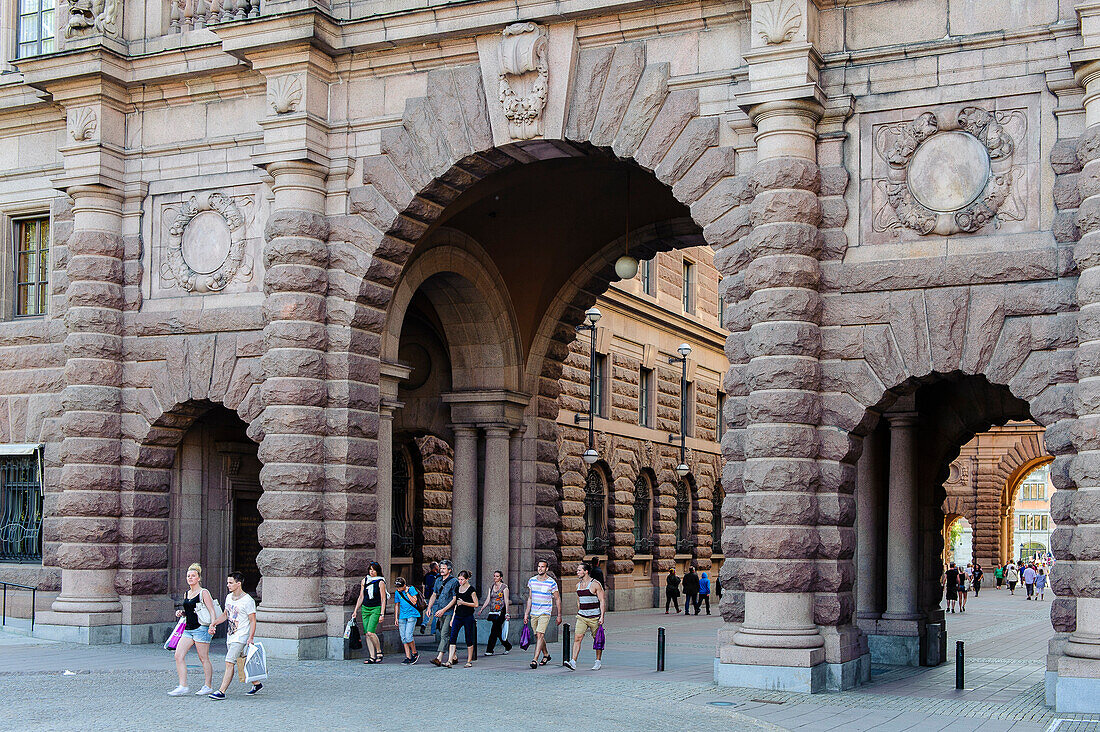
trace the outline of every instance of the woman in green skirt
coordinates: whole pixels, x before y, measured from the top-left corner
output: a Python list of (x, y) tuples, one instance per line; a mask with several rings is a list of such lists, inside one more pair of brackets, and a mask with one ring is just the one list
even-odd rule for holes
[(361, 589), (355, 610), (355, 614), (361, 613), (362, 620), (367, 647), (367, 657), (364, 661), (365, 664), (380, 663), (383, 657), (381, 642), (376, 633), (379, 621), (385, 614), (387, 598), (387, 590), (386, 583), (382, 576), (382, 566), (377, 562), (371, 562), (368, 569), (368, 575), (361, 583)]

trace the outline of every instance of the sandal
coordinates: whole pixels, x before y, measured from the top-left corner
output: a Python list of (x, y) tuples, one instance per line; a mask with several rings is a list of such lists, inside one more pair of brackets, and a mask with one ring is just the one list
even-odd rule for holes
[(453, 664), (449, 661), (443, 664), (444, 669), (445, 668), (449, 668), (448, 669), (452, 668)]
[(474, 665), (470, 662), (467, 662), (464, 667), (465, 668), (472, 668), (473, 666)]
[(440, 668), (443, 664), (439, 658), (432, 658), (431, 661), (432, 664)]
[(545, 665), (552, 659), (550, 655), (546, 655), (540, 660), (539, 664), (541, 665)]
[(363, 660), (364, 665), (365, 664), (373, 664), (378, 663), (378, 660), (374, 657), (369, 657)]
[(533, 659), (530, 663), (530, 668), (533, 669), (537, 669), (538, 667), (538, 663), (534, 660)]

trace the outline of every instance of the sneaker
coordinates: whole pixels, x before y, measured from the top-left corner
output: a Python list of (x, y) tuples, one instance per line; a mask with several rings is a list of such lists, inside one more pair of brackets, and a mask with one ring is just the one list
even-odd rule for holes
[(211, 687), (204, 685), (200, 691), (196, 692), (196, 696), (201, 696), (208, 695), (215, 690)]
[(486, 656), (493, 656), (494, 654), (495, 653), (491, 651), (487, 651), (483, 654)]
[(168, 695), (174, 697), (181, 696), (185, 695), (189, 693), (189, 687), (183, 686), (178, 686), (172, 690), (168, 692)]
[(224, 700), (227, 696), (222, 692), (216, 691), (208, 695), (208, 698), (215, 700)]
[(575, 662), (574, 660), (570, 660), (565, 662), (566, 667), (570, 669), (571, 670), (575, 671), (577, 667)]
[(419, 653), (415, 653), (409, 662), (410, 665), (416, 664), (419, 659)]
[(401, 662), (402, 665), (407, 665), (411, 662), (411, 658), (409, 657), (405, 657)]
[(263, 687), (262, 683), (259, 683), (252, 686), (252, 688), (247, 691), (245, 695), (254, 695), (260, 691)]
[(502, 652), (502, 655), (507, 655), (509, 654), (509, 650), (507, 649)]
[(602, 666), (602, 662), (600, 660), (596, 660), (592, 668), (593, 671), (601, 670)]

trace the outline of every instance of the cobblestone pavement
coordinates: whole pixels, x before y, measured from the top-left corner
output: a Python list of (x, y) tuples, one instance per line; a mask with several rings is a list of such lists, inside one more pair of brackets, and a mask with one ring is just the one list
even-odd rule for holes
[[(404, 667), (392, 655), (380, 666), (365, 666), (355, 661), (272, 661), (272, 677), (258, 697), (244, 697), (244, 687), (234, 682), (227, 702), (164, 696), (176, 681), (170, 653), (153, 646), (74, 646), (0, 633), (0, 686), (3, 690), (0, 723), (1, 730), (152, 729), (204, 728), (230, 724), (239, 716), (251, 728), (360, 730), (453, 730), (464, 717), (477, 729), (724, 730), (983, 730), (1077, 730), (1098, 732), (1100, 722), (1067, 715), (1064, 722), (1043, 705), (1043, 658), (1050, 633), (1049, 602), (1033, 603), (1006, 593), (985, 592), (962, 614), (948, 615), (949, 641), (965, 640), (968, 654), (967, 691), (955, 692), (953, 663), (929, 670), (875, 666), (870, 684), (853, 691), (815, 695), (715, 687), (711, 681), (715, 632), (722, 622), (717, 616), (674, 617), (655, 610), (611, 614), (604, 670), (592, 673), (590, 644), (583, 645), (577, 673), (560, 666), (561, 643), (552, 645), (553, 662), (534, 672), (527, 667), (528, 653), (516, 648), (507, 656), (480, 657), (473, 669), (438, 669), (427, 663), (427, 651), (416, 667)], [(658, 626), (667, 628), (666, 672), (655, 673), (655, 639)], [(192, 689), (202, 684), (196, 656), (189, 656)], [(220, 642), (210, 650), (218, 673)], [(572, 716), (584, 709), (584, 720)]]

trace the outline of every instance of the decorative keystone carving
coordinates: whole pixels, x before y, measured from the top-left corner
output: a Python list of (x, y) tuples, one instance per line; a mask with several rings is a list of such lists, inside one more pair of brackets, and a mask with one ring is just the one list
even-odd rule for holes
[(286, 114), (297, 110), (303, 95), (303, 90), (301, 78), (295, 75), (274, 78), (270, 83), (268, 91), (268, 101), (276, 115)]
[[(169, 231), (167, 255), (161, 274), (164, 282), (173, 283), (188, 292), (203, 293), (221, 291), (235, 279), (250, 281), (252, 274), (252, 262), (245, 252), (246, 218), (236, 200), (223, 192), (212, 192), (193, 196), (182, 205)], [(246, 196), (240, 203), (251, 202)]]
[(532, 23), (516, 23), (504, 28), (499, 53), (500, 68), (499, 79), (499, 99), (509, 123), (509, 134), (512, 139), (529, 139), (542, 135), (542, 114), (546, 104), (548, 91), (548, 67), (547, 54), (548, 38), (544, 29)]
[(790, 41), (801, 26), (801, 13), (793, 0), (773, 0), (775, 1), (759, 7), (759, 14), (755, 21), (756, 31), (766, 44), (775, 45)]
[(69, 129), (70, 134), (73, 140), (79, 142), (94, 139), (96, 135), (98, 126), (98, 120), (95, 111), (91, 108), (86, 107), (75, 110), (70, 118)]
[(1022, 221), (1026, 214), (1025, 198), (1017, 193), (1015, 184), (1025, 173), (1014, 160), (1016, 145), (1014, 134), (1023, 137), (1028, 123), (1021, 111), (990, 111), (978, 106), (965, 106), (952, 118), (944, 119), (934, 112), (925, 112), (910, 121), (881, 126), (874, 136), (874, 151), (889, 164), (887, 180), (875, 182), (885, 199), (875, 207), (872, 224), (876, 232), (904, 226), (922, 235), (933, 234), (945, 235), (978, 231), (991, 222), (998, 226), (1005, 220)]
[(65, 37), (70, 38), (77, 35), (91, 35), (95, 34), (118, 35), (118, 25), (121, 6), (121, 0), (67, 0), (69, 17), (65, 27)]

